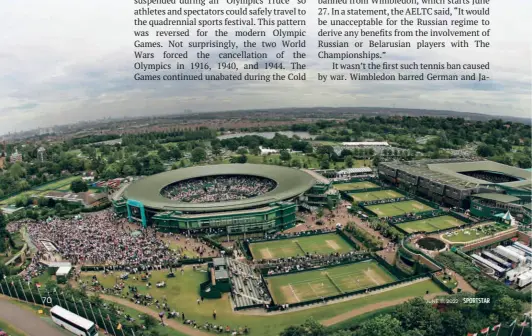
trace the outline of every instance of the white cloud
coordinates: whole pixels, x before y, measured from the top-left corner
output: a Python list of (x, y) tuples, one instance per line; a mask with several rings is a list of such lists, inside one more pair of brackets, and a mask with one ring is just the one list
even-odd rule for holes
[[(307, 81), (237, 82), (134, 82), (133, 31), (133, 0), (102, 1), (28, 0), (6, 2), (0, 16), (0, 133), (16, 130), (111, 116), (133, 116), (182, 112), (186, 109), (202, 111), (255, 108), (330, 106), (372, 106), (447, 109), (503, 115), (529, 116), (531, 107), (531, 66), (529, 16), (532, 8), (530, 0), (492, 1), (490, 21), (492, 47), (488, 49), (469, 48), (465, 49), (449, 48), (434, 50), (396, 49), (387, 51), (386, 60), (390, 62), (420, 62), (491, 63), (490, 81), (481, 83), (467, 82), (363, 82), (348, 81), (319, 83), (316, 79), (317, 73), (333, 73), (330, 60), (317, 58), (317, 21), (318, 7), (332, 7), (314, 3), (306, 6), (308, 27), (307, 48)], [(232, 30), (245, 28), (208, 26), (209, 36), (202, 39), (229, 39), (241, 43), (243, 39), (232, 36)], [(230, 29), (229, 38), (213, 37), (215, 28)], [(220, 0), (220, 5), (211, 8), (255, 8), (259, 6), (244, 6), (228, 5), (226, 0)], [(260, 49), (256, 51), (268, 52), (270, 62), (280, 49)], [(349, 5), (344, 8), (375, 8), (376, 6)], [(197, 40), (195, 27), (191, 27), (191, 40)], [(296, 0), (290, 0), (295, 4), (276, 8), (297, 8)], [(430, 38), (431, 41), (451, 41), (444, 38)], [(151, 6), (155, 8), (168, 8), (168, 6)], [(240, 67), (249, 62), (237, 62)], [(189, 54), (194, 55), (196, 51), (190, 49)], [(215, 54), (219, 50), (208, 50)]]

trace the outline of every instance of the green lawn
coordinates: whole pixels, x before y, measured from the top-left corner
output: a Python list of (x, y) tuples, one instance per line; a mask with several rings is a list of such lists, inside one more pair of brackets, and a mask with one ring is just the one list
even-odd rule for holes
[(42, 185), (34, 189), (35, 190), (63, 190), (63, 188), (67, 187), (66, 191), (67, 190), (69, 190), (70, 185), (73, 181), (81, 179), (79, 176), (71, 176), (51, 183)]
[(38, 196), (42, 195), (47, 192), (45, 191), (28, 190), (17, 194), (10, 197), (0, 202), (1, 205), (8, 205), (15, 204), (18, 197), (25, 197)]
[(334, 188), (338, 190), (357, 190), (361, 189), (378, 188), (379, 186), (371, 182), (367, 181), (364, 181), (360, 182), (354, 182), (338, 184), (334, 184)]
[(369, 288), (393, 282), (396, 278), (379, 265), (376, 261), (370, 261), (309, 271), (286, 275), (267, 278), (268, 286), (273, 296), (275, 302), (279, 304), (303, 302), (315, 299), (324, 298), (350, 292), (361, 289)]
[(459, 227), (465, 224), (464, 222), (451, 216), (441, 216), (422, 220), (408, 222), (399, 224), (396, 224), (397, 227), (402, 229), (407, 232), (433, 232), (454, 227)]
[(442, 237), (451, 242), (456, 243), (466, 243), (478, 239), (493, 235), (498, 232), (506, 230), (508, 227), (503, 225), (497, 224), (493, 222), (492, 223), (479, 225), (474, 227), (462, 229), (444, 234)]
[(400, 193), (393, 190), (382, 190), (378, 191), (368, 192), (357, 193), (353, 193), (349, 194), (353, 199), (356, 202), (364, 202), (384, 199), (397, 198), (403, 197), (404, 195)]
[(409, 213), (415, 213), (427, 211), (434, 210), (434, 209), (426, 205), (414, 200), (398, 202), (393, 203), (380, 204), (368, 206), (367, 209), (378, 215), (379, 218), (386, 217), (391, 217), (403, 215)]
[[(399, 288), (382, 293), (320, 307), (283, 314), (263, 316), (245, 315), (234, 313), (227, 295), (217, 300), (206, 300), (198, 306), (195, 301), (199, 296), (199, 284), (207, 280), (207, 274), (202, 272), (194, 272), (191, 267), (186, 267), (183, 277), (178, 271), (176, 278), (166, 279), (165, 272), (158, 271), (153, 273), (151, 281), (154, 285), (157, 281), (166, 280), (168, 285), (165, 289), (152, 289), (148, 291), (144, 283), (140, 281), (127, 280), (125, 284), (138, 286), (139, 292), (144, 294), (148, 292), (157, 299), (162, 300), (163, 295), (167, 296), (170, 307), (186, 314), (186, 319), (195, 319), (200, 326), (203, 322), (220, 323), (234, 327), (246, 325), (251, 328), (250, 336), (268, 336), (277, 335), (288, 326), (301, 324), (312, 315), (317, 320), (327, 319), (335, 316), (373, 303), (413, 296), (423, 296), (427, 290), (431, 293), (441, 292), (440, 288), (430, 280), (414, 284), (410, 286)], [(115, 278), (111, 276), (104, 278), (100, 273), (83, 273), (83, 278), (90, 283), (91, 274), (96, 274), (102, 284), (106, 287), (112, 287), (115, 283)], [(216, 308), (218, 319), (214, 321), (211, 314)]]
[(291, 257), (307, 253), (315, 253), (324, 255), (337, 252), (340, 253), (345, 253), (354, 250), (352, 246), (340, 236), (334, 233), (319, 235), (304, 237), (296, 237), (292, 239), (284, 239), (250, 244), (250, 249), (252, 254), (255, 259), (273, 259)]

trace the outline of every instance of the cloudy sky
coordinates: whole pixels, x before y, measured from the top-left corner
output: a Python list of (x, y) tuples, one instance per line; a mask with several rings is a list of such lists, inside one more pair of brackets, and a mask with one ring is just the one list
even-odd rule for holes
[[(280, 6), (275, 8), (302, 6), (307, 10), (308, 33), (307, 44), (307, 81), (261, 82), (178, 82), (174, 81), (146, 82), (134, 81), (133, 12), (140, 5), (134, 5), (134, 0), (99, 0), (83, 1), (61, 0), (8, 0), (3, 3), (0, 15), (0, 133), (106, 117), (133, 116), (180, 113), (187, 109), (198, 112), (234, 109), (289, 107), (335, 106), (371, 106), (440, 109), (448, 109), (497, 115), (530, 116), (531, 107), (530, 14), (532, 10), (532, 2), (528, 0), (492, 1), (490, 21), (492, 47), (488, 49), (455, 49), (419, 50), (413, 49), (387, 50), (386, 61), (432, 63), (442, 62), (467, 63), (491, 62), (490, 82), (361, 82), (351, 81), (318, 83), (317, 73), (333, 74), (330, 60), (317, 58), (317, 7), (332, 7), (317, 4)], [(213, 30), (220, 27), (208, 26), (209, 36), (200, 38), (195, 36), (196, 27), (191, 28), (191, 40), (214, 39)], [(239, 8), (220, 0), (220, 4), (211, 8)], [(268, 60), (274, 60), (277, 49), (261, 50), (269, 54)], [(231, 32), (228, 38), (241, 44), (243, 38), (235, 38)], [(353, 6), (344, 8), (376, 8), (371, 5)], [(430, 41), (450, 41), (443, 38), (431, 38)], [(214, 55), (221, 50), (210, 50)], [(361, 51), (351, 47), (351, 51)]]

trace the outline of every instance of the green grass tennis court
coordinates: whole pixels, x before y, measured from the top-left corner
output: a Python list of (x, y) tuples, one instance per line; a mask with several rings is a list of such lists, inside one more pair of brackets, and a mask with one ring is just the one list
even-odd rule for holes
[(349, 194), (353, 199), (356, 202), (364, 202), (385, 199), (396, 198), (403, 197), (404, 195), (400, 193), (393, 190), (381, 190), (377, 191), (367, 192), (355, 193), (351, 193)]
[(411, 201), (396, 202), (394, 203), (380, 204), (368, 206), (366, 208), (376, 214), (379, 218), (386, 217), (391, 217), (403, 215), (409, 213), (415, 213), (427, 211), (434, 210), (433, 208), (429, 206), (415, 200), (409, 200)]
[(254, 243), (250, 244), (250, 250), (254, 259), (273, 259), (297, 256), (298, 255), (302, 255), (306, 253), (329, 254), (337, 252), (340, 253), (345, 253), (354, 249), (349, 243), (336, 233), (329, 233), (331, 234), (326, 234), (303, 237), (298, 237)]
[(267, 283), (274, 300), (277, 304), (294, 303), (307, 301), (315, 299), (324, 298), (350, 292), (361, 289), (369, 288), (393, 282), (398, 280), (374, 260), (345, 265), (297, 273), (266, 278)]
[(398, 224), (396, 224), (397, 227), (409, 233), (414, 232), (428, 232), (428, 233), (451, 228), (455, 227), (459, 227), (465, 224), (464, 222), (458, 219), (451, 216), (440, 216), (427, 219), (414, 221)]
[(338, 190), (355, 190), (364, 189), (375, 188), (379, 188), (379, 185), (373, 183), (368, 181), (363, 181), (361, 182), (353, 182), (349, 183), (335, 184), (334, 187)]

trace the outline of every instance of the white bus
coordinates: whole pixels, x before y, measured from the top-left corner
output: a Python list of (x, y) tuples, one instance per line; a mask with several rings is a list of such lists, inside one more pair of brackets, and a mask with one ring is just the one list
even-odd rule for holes
[(52, 320), (57, 324), (63, 328), (71, 332), (76, 335), (81, 336), (98, 336), (95, 323), (71, 312), (59, 306), (54, 306), (50, 311)]

